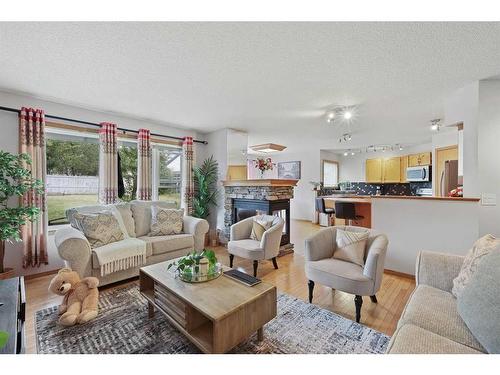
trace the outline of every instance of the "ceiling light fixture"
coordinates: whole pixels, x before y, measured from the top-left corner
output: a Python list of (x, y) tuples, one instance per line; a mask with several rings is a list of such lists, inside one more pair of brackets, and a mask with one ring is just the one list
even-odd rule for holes
[(344, 152), (343, 156), (344, 154), (344, 156), (348, 156), (348, 152), (346, 152), (348, 151)]
[(346, 110), (344, 113), (343, 118), (344, 116), (344, 119), (348, 120), (352, 118), (352, 113), (350, 111)]
[(327, 119), (328, 124), (329, 123), (333, 122), (336, 116), (336, 115), (335, 111), (328, 111), (326, 115)]
[(270, 143), (266, 143), (266, 144), (255, 145), (250, 147), (253, 151), (264, 153), (280, 152), (287, 148), (286, 147), (286, 146)]
[(342, 134), (342, 135), (338, 140), (339, 143), (346, 142), (350, 141), (352, 139), (352, 135), (349, 133), (344, 133), (346, 134)]
[(333, 123), (339, 121), (351, 121), (355, 116), (356, 111), (356, 107), (354, 106), (337, 106), (334, 108), (329, 110), (325, 112), (326, 121), (329, 123)]
[(441, 119), (433, 119), (435, 120), (431, 120), (431, 124), (430, 129), (433, 131), (439, 131), (441, 126)]

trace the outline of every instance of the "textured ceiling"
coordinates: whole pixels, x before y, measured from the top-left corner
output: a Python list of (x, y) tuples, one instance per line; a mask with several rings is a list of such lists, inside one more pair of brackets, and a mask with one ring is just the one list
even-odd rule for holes
[(500, 23), (1, 23), (0, 28), (0, 89), (17, 91), (83, 107), (131, 115), (206, 132), (225, 127), (248, 130), (255, 140), (301, 145), (307, 139), (322, 148), (342, 148), (335, 139), (348, 129), (345, 125), (329, 126), (322, 118), (324, 111), (334, 104), (360, 105), (357, 115), (351, 126), (353, 147), (376, 143), (417, 143), (429, 140), (428, 121), (443, 114), (443, 98), (452, 91), (472, 81), (500, 74)]

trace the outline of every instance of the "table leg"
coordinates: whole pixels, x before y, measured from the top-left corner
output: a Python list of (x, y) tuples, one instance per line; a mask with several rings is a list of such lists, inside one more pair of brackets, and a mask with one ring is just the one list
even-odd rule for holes
[(257, 330), (257, 340), (260, 342), (264, 340), (264, 328), (262, 327)]
[(155, 312), (154, 305), (152, 303), (148, 302), (148, 316), (149, 318), (153, 318), (155, 314)]

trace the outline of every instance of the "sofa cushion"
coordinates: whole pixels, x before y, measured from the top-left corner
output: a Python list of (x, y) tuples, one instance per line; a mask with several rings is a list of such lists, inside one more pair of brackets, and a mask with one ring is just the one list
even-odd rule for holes
[(479, 263), (482, 258), (496, 249), (500, 249), (500, 239), (496, 239), (491, 233), (482, 237), (476, 241), (471, 250), (467, 253), (458, 276), (453, 281), (452, 293), (456, 298), (460, 295), (476, 270)]
[(354, 263), (360, 266), (364, 266), (364, 258), (366, 245), (369, 234), (368, 229), (364, 232), (354, 232), (343, 230), (338, 228), (336, 232), (336, 247), (333, 256), (334, 258), (349, 262)]
[(457, 299), (458, 311), (465, 323), (484, 348), (490, 353), (500, 353), (500, 251), (496, 250), (483, 258), (479, 264), (477, 270), (472, 277), (470, 281)]
[(476, 350), (429, 331), (417, 326), (410, 324), (405, 324), (398, 328), (392, 337), (387, 350), (387, 354), (482, 354), (482, 352)]
[(100, 268), (100, 263), (96, 252), (103, 251), (115, 251), (118, 253), (123, 253), (124, 249), (131, 250), (141, 249), (144, 245), (144, 241), (136, 238), (127, 238), (120, 241), (114, 242), (103, 246), (92, 251), (92, 266), (95, 270)]
[(136, 237), (135, 228), (135, 224), (132, 213), (131, 208), (129, 203), (118, 203), (114, 205), (121, 216), (122, 220), (127, 232), (130, 237)]
[(231, 241), (228, 244), (228, 252), (239, 257), (252, 260), (263, 260), (265, 255), (264, 250), (260, 246), (260, 241), (249, 239), (245, 239), (241, 240)]
[(158, 236), (143, 236), (138, 238), (146, 242), (146, 252), (147, 256), (158, 255), (182, 249), (189, 248), (194, 249), (194, 238), (192, 234), (176, 234), (178, 235)]
[(274, 218), (267, 215), (259, 215), (253, 217), (252, 226), (252, 230), (250, 235), (250, 239), (257, 241), (261, 241), (262, 237), (266, 230), (270, 229), (272, 227)]
[(306, 261), (305, 268), (306, 275), (309, 279), (329, 287), (341, 290), (347, 293), (358, 295), (369, 295), (373, 294), (373, 288), (374, 284), (372, 280), (364, 275), (362, 267), (353, 263), (333, 258), (329, 258), (316, 261)]
[(124, 234), (115, 215), (108, 211), (97, 213), (80, 213), (78, 212), (73, 215), (74, 226), (84, 234), (93, 249), (115, 242), (119, 241), (124, 239)]
[(135, 200), (130, 202), (130, 205), (135, 223), (135, 232), (137, 237), (145, 236), (150, 232), (151, 222), (151, 206), (154, 205), (165, 208), (177, 208), (176, 202), (164, 201), (145, 201)]
[(151, 220), (151, 230), (148, 236), (162, 236), (178, 234), (182, 233), (183, 227), (183, 223), (184, 209), (176, 209), (164, 208), (153, 205), (151, 208), (152, 217)]
[(412, 324), (429, 331), (480, 351), (485, 351), (480, 344), (474, 337), (461, 318), (458, 313), (456, 300), (450, 293), (422, 284), (417, 286), (406, 306), (400, 319), (397, 326)]

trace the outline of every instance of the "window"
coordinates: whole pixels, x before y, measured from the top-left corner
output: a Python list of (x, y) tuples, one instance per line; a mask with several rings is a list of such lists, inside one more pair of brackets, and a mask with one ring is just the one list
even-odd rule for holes
[[(130, 201), (136, 199), (137, 185), (137, 142), (133, 140), (118, 139), (118, 146), (119, 164), (121, 168), (121, 173), (123, 184), (123, 189), (119, 188), (118, 196), (121, 201)], [(119, 180), (119, 186), (120, 184), (120, 176), (118, 176)]]
[(178, 208), (180, 207), (181, 195), (181, 182), (182, 178), (181, 167), (181, 161), (182, 149), (177, 147), (171, 147), (157, 144), (153, 144), (153, 199), (172, 201), (176, 202)]
[(99, 147), (97, 134), (69, 131), (47, 127), (46, 155), (47, 161), (47, 204), (49, 225), (63, 224), (67, 222), (65, 214), (66, 209), (79, 206), (97, 204), (98, 200)]
[(334, 161), (323, 160), (322, 163), (322, 178), (323, 186), (326, 187), (333, 187), (338, 185), (338, 163)]

